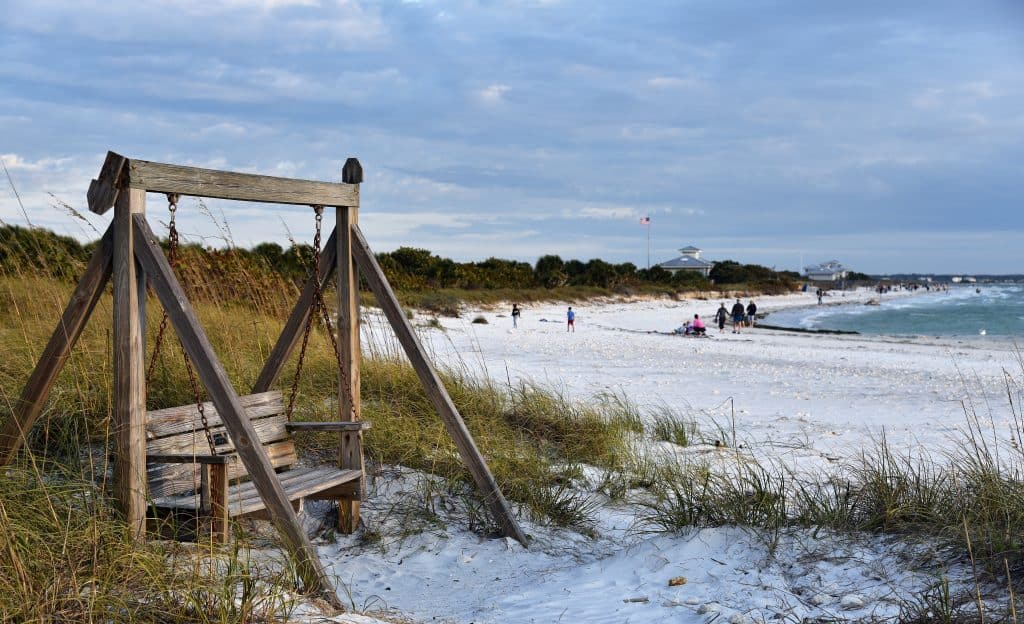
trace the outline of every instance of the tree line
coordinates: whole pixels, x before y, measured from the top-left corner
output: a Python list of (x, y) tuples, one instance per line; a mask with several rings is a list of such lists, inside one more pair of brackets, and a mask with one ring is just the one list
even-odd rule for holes
[[(673, 290), (709, 290), (715, 286), (741, 284), (776, 291), (791, 289), (800, 282), (798, 273), (786, 271), (778, 272), (763, 266), (728, 260), (716, 263), (707, 279), (696, 272), (678, 272), (674, 274), (659, 267), (639, 268), (633, 263), (610, 263), (600, 259), (584, 261), (575, 259), (563, 260), (559, 255), (543, 255), (534, 264), (492, 257), (482, 261), (457, 262), (420, 248), (401, 247), (393, 251), (378, 253), (376, 257), (392, 285), (398, 290), (460, 289), (464, 290), (586, 287), (619, 290), (632, 287), (655, 286)], [(62, 278), (75, 277), (91, 253), (96, 243), (83, 244), (71, 237), (59, 235), (45, 229), (3, 225), (0, 229), (0, 267), (16, 267)], [(250, 265), (261, 270), (269, 269), (296, 283), (305, 279), (312, 261), (312, 247), (302, 244), (283, 247), (275, 243), (262, 243), (250, 249), (237, 248), (215, 249), (193, 244), (183, 245), (183, 257), (206, 257), (210, 260), (230, 260), (233, 266)]]

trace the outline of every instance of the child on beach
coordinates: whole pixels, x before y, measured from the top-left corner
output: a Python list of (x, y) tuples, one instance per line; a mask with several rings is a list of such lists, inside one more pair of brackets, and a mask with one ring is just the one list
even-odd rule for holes
[(520, 309), (517, 304), (513, 304), (512, 310), (511, 314), (513, 322), (513, 327), (517, 329), (517, 324), (520, 317)]
[(574, 327), (575, 313), (570, 305), (567, 312), (567, 332), (571, 331), (574, 333), (575, 329)]

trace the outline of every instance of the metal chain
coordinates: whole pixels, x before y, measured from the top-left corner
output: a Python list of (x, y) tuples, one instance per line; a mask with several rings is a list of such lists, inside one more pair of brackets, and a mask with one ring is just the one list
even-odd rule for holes
[(196, 400), (196, 405), (200, 418), (203, 429), (210, 451), (210, 455), (217, 455), (216, 445), (211, 432), (205, 410), (204, 402), (202, 400), (201, 391), (191, 362), (182, 343), (181, 349), (186, 369), (189, 377), (190, 385)]
[[(167, 194), (168, 208), (170, 214), (168, 228), (168, 260), (172, 269), (178, 265), (177, 253), (179, 238), (176, 226), (177, 194)], [(146, 387), (150, 385), (154, 374), (168, 322), (168, 316), (165, 309), (162, 315), (146, 375)]]
[[(338, 343), (333, 330), (329, 312), (325, 303), (319, 277), (320, 267), (323, 206), (313, 206), (315, 213), (315, 230), (313, 246), (313, 264), (311, 273), (313, 281), (314, 297), (313, 304), (314, 310), (309, 310), (304, 327), (303, 338), (295, 373), (293, 380), (286, 414), (289, 421), (291, 420), (309, 338), (314, 318), (318, 312), (323, 322), (325, 330), (330, 340), (340, 374), (344, 379), (346, 370)], [(350, 386), (346, 385), (342, 391), (354, 416), (355, 406)]]
[[(200, 418), (211, 455), (217, 455), (215, 442), (211, 433), (201, 392), (195, 372), (183, 344), (179, 339), (179, 344)], [(167, 193), (169, 216), (168, 229), (168, 262), (172, 269), (178, 265), (179, 234), (176, 225), (176, 215), (179, 194)], [(146, 375), (146, 386), (149, 387), (161, 348), (168, 322), (168, 315), (165, 309), (162, 316), (149, 366)]]

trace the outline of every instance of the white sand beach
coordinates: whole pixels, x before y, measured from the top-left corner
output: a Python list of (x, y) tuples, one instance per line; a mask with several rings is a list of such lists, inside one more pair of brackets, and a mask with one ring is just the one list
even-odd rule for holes
[[(709, 340), (647, 332), (670, 332), (696, 313), (710, 321), (721, 299), (672, 302), (658, 301), (574, 307), (577, 312), (576, 333), (566, 333), (565, 304), (526, 308), (516, 330), (506, 310), (469, 310), (459, 319), (440, 319), (448, 331), (425, 333), (439, 360), (453, 366), (463, 362), (498, 379), (527, 379), (561, 389), (582, 401), (600, 393), (618, 393), (644, 406), (662, 405), (731, 427), (731, 409), (734, 404), (737, 436), (751, 448), (800, 459), (829, 457), (860, 449), (884, 431), (890, 442), (905, 449), (920, 445), (941, 449), (964, 422), (962, 400), (972, 400), (979, 406), (1005, 392), (1003, 369), (1016, 366), (1012, 340), (987, 337), (975, 339), (806, 334), (752, 328), (736, 334), (709, 326)], [(785, 308), (816, 305), (813, 293), (756, 298), (761, 313)], [(875, 295), (868, 289), (825, 298), (829, 305), (860, 305)], [(487, 325), (471, 323), (480, 314), (489, 320)], [(886, 297), (915, 296), (906, 292)]]
[[(565, 304), (526, 306), (516, 330), (506, 309), (469, 309), (458, 319), (440, 319), (445, 330), (421, 328), (421, 336), (442, 365), (463, 367), (499, 381), (525, 379), (556, 388), (581, 401), (612, 392), (644, 407), (668, 406), (713, 430), (716, 423), (758, 460), (783, 463), (797, 472), (828, 470), (871, 446), (883, 435), (900, 452), (923, 449), (939, 453), (954, 448), (965, 423), (964, 402), (998, 433), (1009, 425), (1003, 369), (1021, 371), (1012, 339), (954, 339), (802, 334), (754, 328), (737, 334), (710, 329), (711, 338), (694, 338), (647, 332), (669, 332), (695, 313), (711, 319), (719, 299), (577, 305), (576, 332), (566, 332)], [(832, 536), (804, 531), (787, 532), (774, 545), (754, 532), (735, 528), (705, 529), (686, 535), (650, 535), (635, 530), (635, 509), (607, 504), (602, 509), (593, 539), (568, 530), (526, 525), (535, 541), (529, 551), (507, 540), (486, 540), (453, 524), (376, 548), (359, 547), (347, 540), (321, 547), (329, 566), (351, 593), (356, 608), (392, 610), (416, 621), (466, 622), (703, 622), (716, 615), (734, 623), (811, 618), (860, 619), (895, 616), (899, 601), (949, 574), (954, 584), (967, 581), (967, 570), (920, 569), (900, 552), (918, 549), (889, 537)], [(408, 494), (409, 471), (386, 470), (366, 507), (366, 523), (389, 522), (386, 507)], [(756, 298), (761, 312), (817, 303), (812, 294)], [(866, 290), (827, 300), (859, 305), (873, 294)], [(380, 341), (381, 329), (370, 312), (367, 332)], [(668, 578), (686, 577), (682, 586), (668, 587)], [(691, 452), (717, 453), (706, 445)], [(479, 315), (489, 323), (471, 323)]]

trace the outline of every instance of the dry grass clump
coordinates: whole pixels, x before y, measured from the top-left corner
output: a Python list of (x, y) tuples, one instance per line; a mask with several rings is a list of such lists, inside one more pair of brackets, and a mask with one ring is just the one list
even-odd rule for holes
[(44, 621), (77, 622), (113, 621), (122, 622), (265, 622), (289, 614), (296, 600), (285, 588), (291, 583), (287, 568), (257, 566), (238, 544), (229, 553), (201, 547), (197, 550), (160, 542), (141, 544), (132, 541), (121, 518), (93, 482), (49, 469), (45, 481), (29, 462), (5, 469), (5, 478), (0, 480), (0, 597), (0, 622)]
[(699, 435), (699, 429), (695, 419), (685, 417), (668, 408), (662, 408), (652, 414), (650, 432), (656, 440), (667, 442), (684, 447), (689, 446), (697, 440)]
[(685, 532), (696, 528), (726, 526), (748, 526), (776, 531), (787, 524), (788, 511), (786, 491), (788, 480), (781, 469), (762, 465), (754, 461), (741, 462), (726, 470), (716, 471), (706, 464), (694, 464), (681, 461), (661, 466), (649, 489), (654, 498), (644, 497), (638, 501), (639, 508), (638, 517), (640, 530), (658, 532)]

